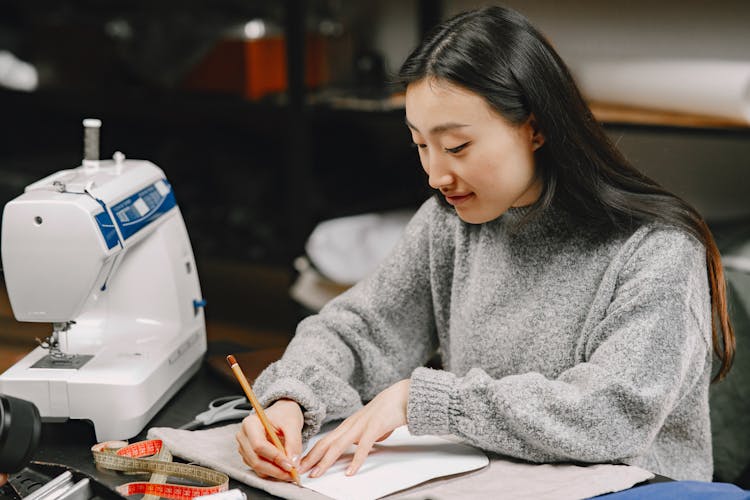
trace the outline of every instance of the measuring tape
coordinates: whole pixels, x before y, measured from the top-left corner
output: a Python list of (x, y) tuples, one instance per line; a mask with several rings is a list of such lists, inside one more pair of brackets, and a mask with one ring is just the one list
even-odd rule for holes
[[(91, 450), (96, 464), (102, 468), (130, 473), (137, 472), (161, 475), (156, 481), (163, 480), (163, 476), (179, 477), (202, 483), (209, 486), (194, 486), (145, 481), (128, 483), (117, 487), (117, 492), (124, 496), (139, 494), (150, 495), (179, 500), (189, 500), (195, 497), (227, 491), (229, 480), (228, 475), (200, 466), (171, 462), (171, 454), (166, 448), (162, 448), (162, 440), (149, 440), (130, 444), (123, 441), (108, 441), (94, 445)], [(159, 455), (162, 460), (143, 458)]]

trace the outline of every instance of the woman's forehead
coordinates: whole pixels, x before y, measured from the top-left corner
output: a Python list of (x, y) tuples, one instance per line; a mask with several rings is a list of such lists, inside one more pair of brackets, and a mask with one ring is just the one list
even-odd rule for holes
[(407, 96), (417, 94), (443, 100), (449, 99), (456, 100), (474, 100), (483, 101), (482, 97), (468, 89), (467, 89), (448, 80), (436, 77), (426, 77), (409, 84), (406, 89)]
[(440, 123), (460, 123), (471, 125), (480, 123), (497, 118), (496, 114), (481, 96), (469, 90), (443, 79), (431, 78), (427, 78), (408, 84), (406, 91), (406, 123), (412, 128), (421, 132), (426, 132)]

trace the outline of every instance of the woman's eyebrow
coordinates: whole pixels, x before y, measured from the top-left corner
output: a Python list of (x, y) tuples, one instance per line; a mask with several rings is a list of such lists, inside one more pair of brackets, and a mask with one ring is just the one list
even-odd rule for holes
[[(469, 126), (468, 124), (464, 124), (455, 122), (448, 122), (443, 124), (437, 125), (431, 128), (429, 132), (431, 134), (439, 134), (453, 129), (465, 127)], [(414, 131), (419, 132), (419, 130), (405, 117), (405, 124)]]

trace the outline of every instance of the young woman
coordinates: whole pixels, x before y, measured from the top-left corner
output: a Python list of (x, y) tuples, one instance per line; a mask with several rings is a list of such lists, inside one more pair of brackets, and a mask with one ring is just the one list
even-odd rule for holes
[[(286, 457), (270, 444), (256, 416), (247, 417), (237, 438), (242, 459), (260, 475), (289, 481), (292, 464), (314, 477), (323, 474), (352, 443), (358, 447), (347, 473), (357, 472), (374, 443), (405, 423), (413, 434), (455, 435), (484, 450), (535, 462), (631, 463), (676, 479), (711, 480), (712, 462), (708, 396), (714, 354), (721, 361), (715, 378), (723, 378), (731, 365), (735, 340), (727, 317), (724, 282), (719, 254), (707, 225), (693, 208), (633, 168), (614, 147), (588, 109), (563, 62), (547, 41), (523, 16), (507, 8), (491, 7), (458, 15), (436, 28), (405, 62), (399, 75), (406, 88), (406, 122), (436, 197), (425, 202), (408, 226), (401, 242), (375, 273), (301, 323), (283, 358), (261, 373), (255, 386), (269, 417), (285, 438)], [(315, 434), (324, 422), (343, 418), (343, 422), (299, 461), (303, 440)], [(437, 350), (442, 358), (443, 370), (421, 367)], [(374, 178), (385, 190), (388, 179)]]

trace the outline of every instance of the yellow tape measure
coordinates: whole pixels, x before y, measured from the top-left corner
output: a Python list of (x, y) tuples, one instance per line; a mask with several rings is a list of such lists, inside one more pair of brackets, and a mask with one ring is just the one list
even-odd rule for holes
[[(158, 496), (178, 500), (189, 500), (195, 497), (227, 491), (229, 480), (228, 475), (200, 466), (171, 462), (171, 454), (162, 450), (162, 440), (149, 440), (128, 445), (125, 441), (110, 441), (96, 444), (91, 449), (96, 464), (102, 468), (125, 472), (142, 472), (183, 478), (208, 485), (209, 486), (195, 486), (144, 481), (127, 483), (116, 488), (117, 492), (125, 496), (140, 494)], [(143, 458), (159, 455), (160, 451), (163, 459)]]

